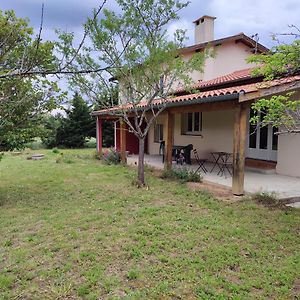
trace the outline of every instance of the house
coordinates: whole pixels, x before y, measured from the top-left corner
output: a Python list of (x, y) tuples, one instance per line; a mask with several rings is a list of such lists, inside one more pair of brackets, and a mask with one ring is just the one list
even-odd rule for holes
[[(166, 141), (166, 157), (165, 164), (169, 167), (172, 163), (172, 145), (185, 145), (192, 144), (203, 158), (212, 159), (211, 153), (215, 151), (221, 151), (233, 153), (233, 172), (232, 189), (234, 194), (241, 196), (244, 192), (244, 174), (245, 166), (257, 168), (273, 168), (276, 173), (300, 178), (300, 161), (299, 157), (300, 141), (300, 135), (276, 135), (276, 128), (266, 127), (256, 129), (248, 123), (252, 113), (251, 104), (258, 99), (289, 91), (299, 92), (300, 84), (300, 76), (292, 76), (264, 83), (262, 77), (251, 77), (251, 71), (254, 66), (246, 62), (247, 57), (255, 53), (262, 53), (269, 50), (253, 39), (242, 33), (220, 39), (214, 39), (214, 26), (215, 18), (210, 16), (203, 16), (195, 21), (195, 45), (179, 50), (188, 59), (194, 53), (202, 50), (209, 46), (215, 50), (216, 55), (206, 60), (203, 73), (195, 72), (191, 74), (196, 83), (195, 88), (197, 92), (192, 94), (188, 93), (183, 89), (176, 92), (175, 96), (168, 99), (166, 109), (157, 119), (148, 133), (145, 150), (150, 155), (158, 155), (161, 140)], [(126, 151), (134, 154), (138, 154), (138, 141), (132, 133), (127, 129), (125, 123), (116, 121), (115, 137), (116, 147), (122, 151), (124, 160)], [(97, 118), (97, 129), (98, 151), (102, 150), (101, 135), (101, 119), (111, 119), (115, 121), (108, 110), (101, 110), (93, 113)]]

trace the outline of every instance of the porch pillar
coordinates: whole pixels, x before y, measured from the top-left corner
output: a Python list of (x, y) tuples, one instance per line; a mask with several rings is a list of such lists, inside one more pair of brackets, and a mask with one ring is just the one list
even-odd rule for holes
[(167, 111), (166, 124), (167, 128), (167, 132), (165, 148), (165, 168), (170, 169), (172, 166), (172, 157), (173, 139), (173, 135), (174, 119), (174, 115), (169, 111)]
[(121, 162), (126, 164), (127, 163), (126, 148), (126, 124), (123, 119), (120, 119), (120, 146)]
[(97, 151), (100, 155), (102, 152), (102, 119), (98, 116), (96, 120), (96, 141), (97, 147)]
[(234, 195), (240, 196), (244, 194), (244, 181), (245, 159), (245, 154), (247, 131), (247, 105), (244, 103), (236, 105), (235, 110), (234, 135), (233, 138), (233, 168), (232, 187), (232, 191)]

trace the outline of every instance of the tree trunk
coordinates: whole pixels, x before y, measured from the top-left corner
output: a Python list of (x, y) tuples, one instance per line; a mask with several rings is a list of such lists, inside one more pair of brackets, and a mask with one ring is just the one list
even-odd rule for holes
[(139, 138), (139, 152), (138, 169), (138, 179), (139, 183), (141, 186), (145, 185), (145, 181), (144, 166), (144, 157), (145, 143), (145, 139), (143, 138)]

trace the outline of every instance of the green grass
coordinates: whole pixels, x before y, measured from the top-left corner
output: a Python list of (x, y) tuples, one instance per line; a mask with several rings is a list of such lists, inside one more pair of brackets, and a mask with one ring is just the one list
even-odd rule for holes
[(191, 191), (183, 184), (165, 180), (148, 175), (149, 190), (136, 188), (131, 184), (134, 174), (132, 169), (121, 166), (106, 166), (93, 159), (93, 150), (60, 150), (68, 160), (55, 163), (60, 154), (45, 150), (38, 151), (46, 154), (45, 159), (38, 161), (26, 160), (27, 155), (13, 156), (6, 153), (0, 164), (0, 299), (291, 299), (299, 297), (300, 273), (299, 236), (300, 210), (290, 209), (268, 208), (250, 200), (232, 204), (222, 202), (201, 191)]

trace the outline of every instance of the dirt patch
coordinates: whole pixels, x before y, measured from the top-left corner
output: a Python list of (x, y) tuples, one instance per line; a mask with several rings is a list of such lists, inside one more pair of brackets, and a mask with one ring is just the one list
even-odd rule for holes
[(300, 279), (296, 279), (293, 286), (292, 290), (293, 294), (296, 298), (297, 299), (299, 298), (297, 298), (300, 294)]
[(204, 181), (200, 183), (192, 183), (192, 182), (187, 184), (189, 188), (195, 191), (198, 190), (205, 190), (207, 191), (215, 197), (219, 199), (224, 200), (231, 202), (236, 202), (241, 200), (241, 197), (235, 196), (233, 195), (231, 190), (230, 188), (223, 185), (218, 184), (205, 181)]

